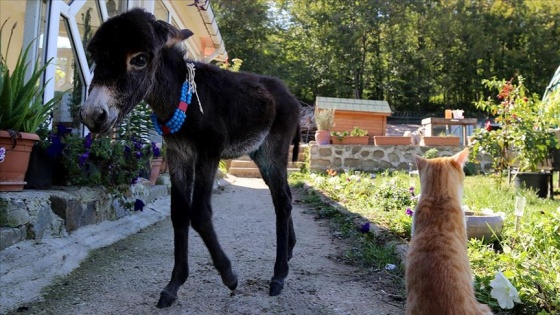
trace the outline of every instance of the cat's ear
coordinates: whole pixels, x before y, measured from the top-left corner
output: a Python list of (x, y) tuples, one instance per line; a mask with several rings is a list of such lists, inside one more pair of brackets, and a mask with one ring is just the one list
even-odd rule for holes
[(417, 168), (420, 170), (424, 168), (427, 162), (427, 160), (421, 157), (414, 154), (414, 159), (417, 165)]
[(468, 160), (469, 150), (470, 149), (466, 148), (465, 149), (458, 153), (453, 156), (453, 158), (461, 167), (465, 167), (464, 166)]

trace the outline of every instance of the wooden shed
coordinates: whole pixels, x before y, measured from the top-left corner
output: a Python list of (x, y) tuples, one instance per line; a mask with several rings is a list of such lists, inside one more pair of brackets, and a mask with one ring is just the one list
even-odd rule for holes
[(346, 99), (342, 98), (321, 97), (317, 97), (315, 103), (315, 111), (323, 109), (335, 109), (335, 126), (331, 129), (336, 132), (347, 131), (351, 131), (355, 126), (368, 131), (369, 139), (369, 143), (373, 143), (373, 136), (380, 135), (385, 135), (386, 129), (387, 117), (391, 115), (391, 110), (387, 101), (379, 100)]

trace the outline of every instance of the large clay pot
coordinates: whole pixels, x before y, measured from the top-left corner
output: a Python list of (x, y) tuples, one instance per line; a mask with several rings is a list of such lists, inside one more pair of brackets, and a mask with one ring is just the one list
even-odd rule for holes
[(320, 145), (325, 145), (330, 144), (331, 138), (330, 131), (322, 130), (317, 130), (315, 134), (315, 138), (316, 142)]
[(374, 144), (379, 146), (382, 145), (412, 145), (412, 137), (408, 136), (374, 136)]
[(0, 191), (22, 191), (26, 182), (24, 181), (26, 172), (28, 167), (31, 151), (35, 143), (40, 139), (38, 135), (30, 133), (19, 133), (16, 139), (15, 148), (10, 135), (7, 131), (2, 130), (0, 133), (0, 147), (3, 147), (6, 151), (4, 161), (0, 165)]
[(473, 238), (489, 240), (493, 235), (500, 236), (503, 225), (503, 221), (502, 217), (496, 214), (484, 215), (486, 214), (476, 215), (471, 212), (465, 212), (465, 218), (468, 238)]
[(160, 173), (160, 170), (163, 159), (161, 158), (154, 158), (151, 163), (151, 167), (150, 182), (151, 185), (155, 185), (158, 177)]

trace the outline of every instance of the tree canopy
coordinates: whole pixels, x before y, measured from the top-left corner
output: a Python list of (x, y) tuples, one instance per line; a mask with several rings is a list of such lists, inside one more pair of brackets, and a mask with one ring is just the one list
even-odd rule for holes
[(542, 94), (560, 62), (560, 7), (555, 1), (537, 0), (358, 0), (348, 1), (326, 0), (213, 0), (212, 5), (230, 56), (244, 60), (242, 70), (275, 76), (283, 80), (300, 100), (310, 103), (318, 96), (387, 100), (394, 111), (443, 112), (443, 108), (459, 108), (475, 112), (474, 103), (485, 91), (481, 80), (494, 78), (507, 79), (520, 75), (526, 77), (526, 86), (533, 92)]

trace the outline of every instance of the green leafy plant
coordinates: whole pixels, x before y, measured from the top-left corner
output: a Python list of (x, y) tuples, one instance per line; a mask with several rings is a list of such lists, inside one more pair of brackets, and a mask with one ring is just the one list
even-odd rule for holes
[(497, 173), (501, 174), (510, 167), (518, 167), (520, 171), (537, 171), (540, 165), (549, 158), (549, 148), (557, 147), (558, 143), (550, 130), (553, 126), (553, 121), (542, 113), (543, 104), (536, 94), (530, 94), (525, 87), (523, 76), (518, 76), (516, 80), (518, 84), (514, 84), (513, 79), (508, 81), (502, 80), (484, 80), (483, 84), (491, 90), (499, 91), (497, 97), (489, 97), (476, 103), (477, 108), (495, 117), (495, 121), (500, 125), (500, 129), (494, 130), (480, 128), (474, 131), (472, 138), (473, 142), (472, 156), (476, 157), (480, 152), (490, 155), (493, 160), (492, 166)]
[(366, 130), (361, 129), (358, 127), (354, 127), (351, 131), (333, 132), (331, 132), (331, 136), (335, 137), (339, 140), (343, 140), (344, 138), (349, 136), (356, 137), (368, 136), (368, 131)]
[(355, 126), (350, 132), (350, 136), (368, 136), (368, 131), (366, 130), (360, 129), (360, 128)]
[(314, 117), (315, 117), (315, 121), (317, 128), (317, 130), (330, 131), (334, 124), (335, 109), (324, 109), (320, 110), (317, 110)]
[(242, 64), (243, 64), (243, 60), (238, 58), (233, 58), (231, 63), (227, 62), (223, 62), (216, 64), (222, 69), (229, 70), (234, 72), (238, 72), (239, 71)]
[[(47, 65), (51, 62), (52, 59), (42, 66), (36, 61), (32, 63), (27, 61), (30, 50), (32, 46), (31, 44), (21, 51), (13, 71), (9, 70), (7, 64), (7, 56), (10, 43), (16, 25), (15, 23), (11, 30), (10, 36), (6, 50), (6, 55), (2, 55), (2, 48), (0, 43), (0, 104), (0, 130), (12, 130), (22, 132), (34, 133), (42, 123), (46, 121), (49, 117), (53, 106), (61, 100), (60, 96), (54, 98), (43, 104), (43, 97), (45, 85), (39, 84), (39, 80), (46, 70)], [(7, 23), (7, 19), (0, 28), (0, 42), (4, 27)], [(27, 80), (25, 78), (31, 66), (32, 71)]]
[(439, 152), (438, 149), (434, 148), (432, 148), (430, 149), (424, 153), (424, 158), (429, 159), (435, 158), (439, 156)]

